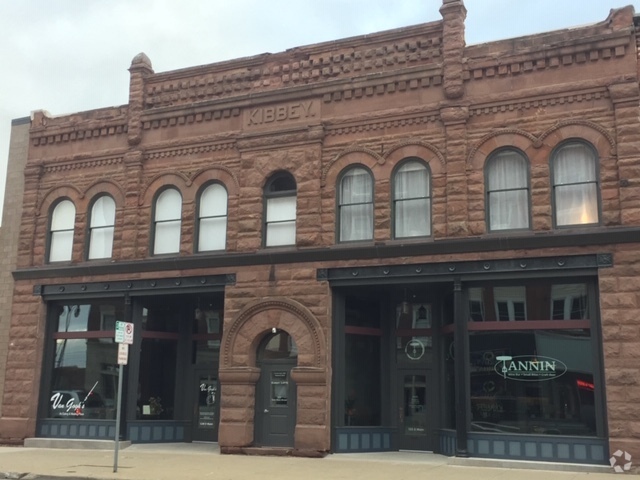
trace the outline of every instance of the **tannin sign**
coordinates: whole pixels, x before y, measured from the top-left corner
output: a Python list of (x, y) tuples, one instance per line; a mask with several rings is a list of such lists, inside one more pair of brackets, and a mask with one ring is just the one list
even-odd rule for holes
[(497, 374), (506, 379), (521, 381), (542, 381), (555, 379), (563, 375), (567, 370), (566, 365), (561, 361), (552, 357), (523, 355), (524, 356), (496, 356), (497, 363), (494, 365), (494, 369)]

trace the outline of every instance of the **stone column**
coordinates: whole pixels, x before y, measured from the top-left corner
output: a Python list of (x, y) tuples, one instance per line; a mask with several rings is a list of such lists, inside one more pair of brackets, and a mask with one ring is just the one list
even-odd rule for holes
[(255, 396), (256, 384), (262, 371), (256, 367), (232, 367), (230, 368), (220, 368), (219, 373), (221, 392), (220, 418), (218, 440), (222, 453), (242, 453), (242, 447), (252, 446), (254, 439)]

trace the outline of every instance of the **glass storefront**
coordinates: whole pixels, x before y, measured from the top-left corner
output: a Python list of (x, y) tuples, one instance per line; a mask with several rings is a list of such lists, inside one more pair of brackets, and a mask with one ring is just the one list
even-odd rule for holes
[[(84, 426), (73, 427), (75, 431), (88, 438), (103, 438), (115, 423), (119, 368), (118, 361), (118, 345), (115, 341), (116, 321), (131, 322), (134, 326), (134, 343), (130, 347), (123, 385), (121, 416), (130, 428), (137, 428), (137, 438), (144, 438), (143, 425), (163, 423), (162, 431), (175, 440), (184, 425), (194, 424), (194, 429), (203, 428), (204, 420), (196, 418), (197, 406), (202, 399), (190, 390), (195, 377), (206, 379), (206, 391), (217, 390), (217, 372), (223, 321), (223, 294), (143, 296), (131, 300), (125, 305), (125, 297), (49, 302), (49, 334), (43, 367), (43, 395), (40, 410), (41, 432), (61, 432), (70, 421)], [(214, 434), (201, 435), (199, 439), (211, 441), (217, 434), (217, 423), (205, 427)]]
[(113, 341), (115, 321), (124, 319), (123, 304), (116, 301), (109, 300), (83, 303), (55, 305), (55, 330), (53, 337), (55, 348), (50, 385), (47, 394), (48, 401), (47, 416), (51, 418), (78, 419), (115, 419), (115, 400), (117, 392), (117, 346)]

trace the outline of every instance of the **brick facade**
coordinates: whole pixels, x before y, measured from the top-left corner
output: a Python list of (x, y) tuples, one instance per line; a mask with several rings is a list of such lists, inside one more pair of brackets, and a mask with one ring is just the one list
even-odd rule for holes
[[(55, 117), (36, 111), (30, 127), (12, 315), (8, 351), (0, 427), (2, 438), (18, 440), (34, 434), (47, 306), (33, 291), (34, 285), (154, 279), (235, 273), (235, 283), (224, 288), (224, 334), (220, 358), (220, 378), (224, 388), (220, 424), (220, 444), (231, 451), (252, 445), (257, 343), (274, 326), (289, 331), (299, 348), (298, 365), (292, 374), (298, 385), (297, 449), (325, 451), (331, 449), (332, 331), (332, 299), (329, 283), (317, 280), (317, 269), (365, 266), (419, 264), (610, 253), (614, 267), (598, 271), (598, 281), (610, 450), (623, 449), (640, 458), (640, 412), (632, 401), (640, 395), (640, 373), (637, 360), (640, 256), (639, 68), (633, 7), (614, 10), (605, 21), (589, 26), (467, 47), (464, 40), (465, 8), (461, 0), (443, 0), (442, 21), (205, 66), (156, 74), (144, 53), (132, 59), (129, 105)], [(561, 142), (572, 139), (587, 141), (599, 157), (600, 222), (576, 229), (554, 227), (550, 158)], [(512, 146), (523, 153), (529, 161), (531, 228), (525, 232), (492, 232), (488, 230), (484, 166), (493, 151)], [(408, 157), (422, 158), (431, 172), (431, 236), (427, 239), (395, 240), (392, 233), (392, 174), (400, 161)], [(346, 166), (362, 164), (374, 177), (373, 242), (341, 244), (337, 236), (337, 185)], [(263, 248), (265, 181), (280, 170), (292, 173), (297, 185), (295, 248)], [(221, 182), (229, 192), (226, 252), (214, 255), (195, 252), (198, 192), (211, 181)], [(172, 258), (152, 256), (152, 224), (156, 195), (166, 186), (175, 186), (183, 196), (180, 253)], [(117, 203), (112, 262), (86, 261), (88, 210), (97, 193), (108, 193)], [(72, 260), (62, 265), (46, 262), (50, 211), (60, 198), (69, 198), (76, 207)], [(19, 222), (19, 211), (5, 208), (16, 214), (3, 222), (2, 232)], [(22, 168), (12, 156), (9, 169)]]

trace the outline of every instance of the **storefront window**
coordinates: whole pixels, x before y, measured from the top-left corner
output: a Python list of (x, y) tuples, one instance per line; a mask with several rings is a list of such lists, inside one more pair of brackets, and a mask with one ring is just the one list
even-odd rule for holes
[(181, 322), (186, 322), (186, 311), (179, 302), (161, 297), (155, 297), (144, 300), (141, 320), (143, 329), (138, 382), (137, 407), (137, 418), (144, 420), (171, 420), (175, 419), (174, 403), (177, 392), (176, 383), (176, 372), (178, 343), (180, 336), (179, 332)]
[(491, 322), (498, 321), (502, 322), (540, 320), (583, 320), (589, 318), (587, 284), (551, 284), (546, 282), (517, 286), (504, 286), (474, 287), (468, 289), (468, 300), (469, 320), (473, 322)]
[(594, 382), (594, 358), (589, 330), (530, 330), (499, 332), (470, 332), (470, 365), (471, 431), (496, 432), (526, 434), (550, 434), (580, 436), (595, 436), (596, 429), (594, 392), (597, 387)]
[(55, 344), (51, 384), (47, 397), (48, 417), (71, 419), (115, 419), (115, 400), (117, 392), (118, 369), (117, 362), (117, 346), (114, 342), (115, 321), (124, 319), (123, 304), (114, 300), (88, 302), (81, 304), (58, 304), (51, 307), (54, 317), (55, 326), (52, 340)]
[(378, 303), (369, 298), (346, 297), (345, 338), (345, 411), (344, 426), (381, 426), (381, 346), (380, 307)]

